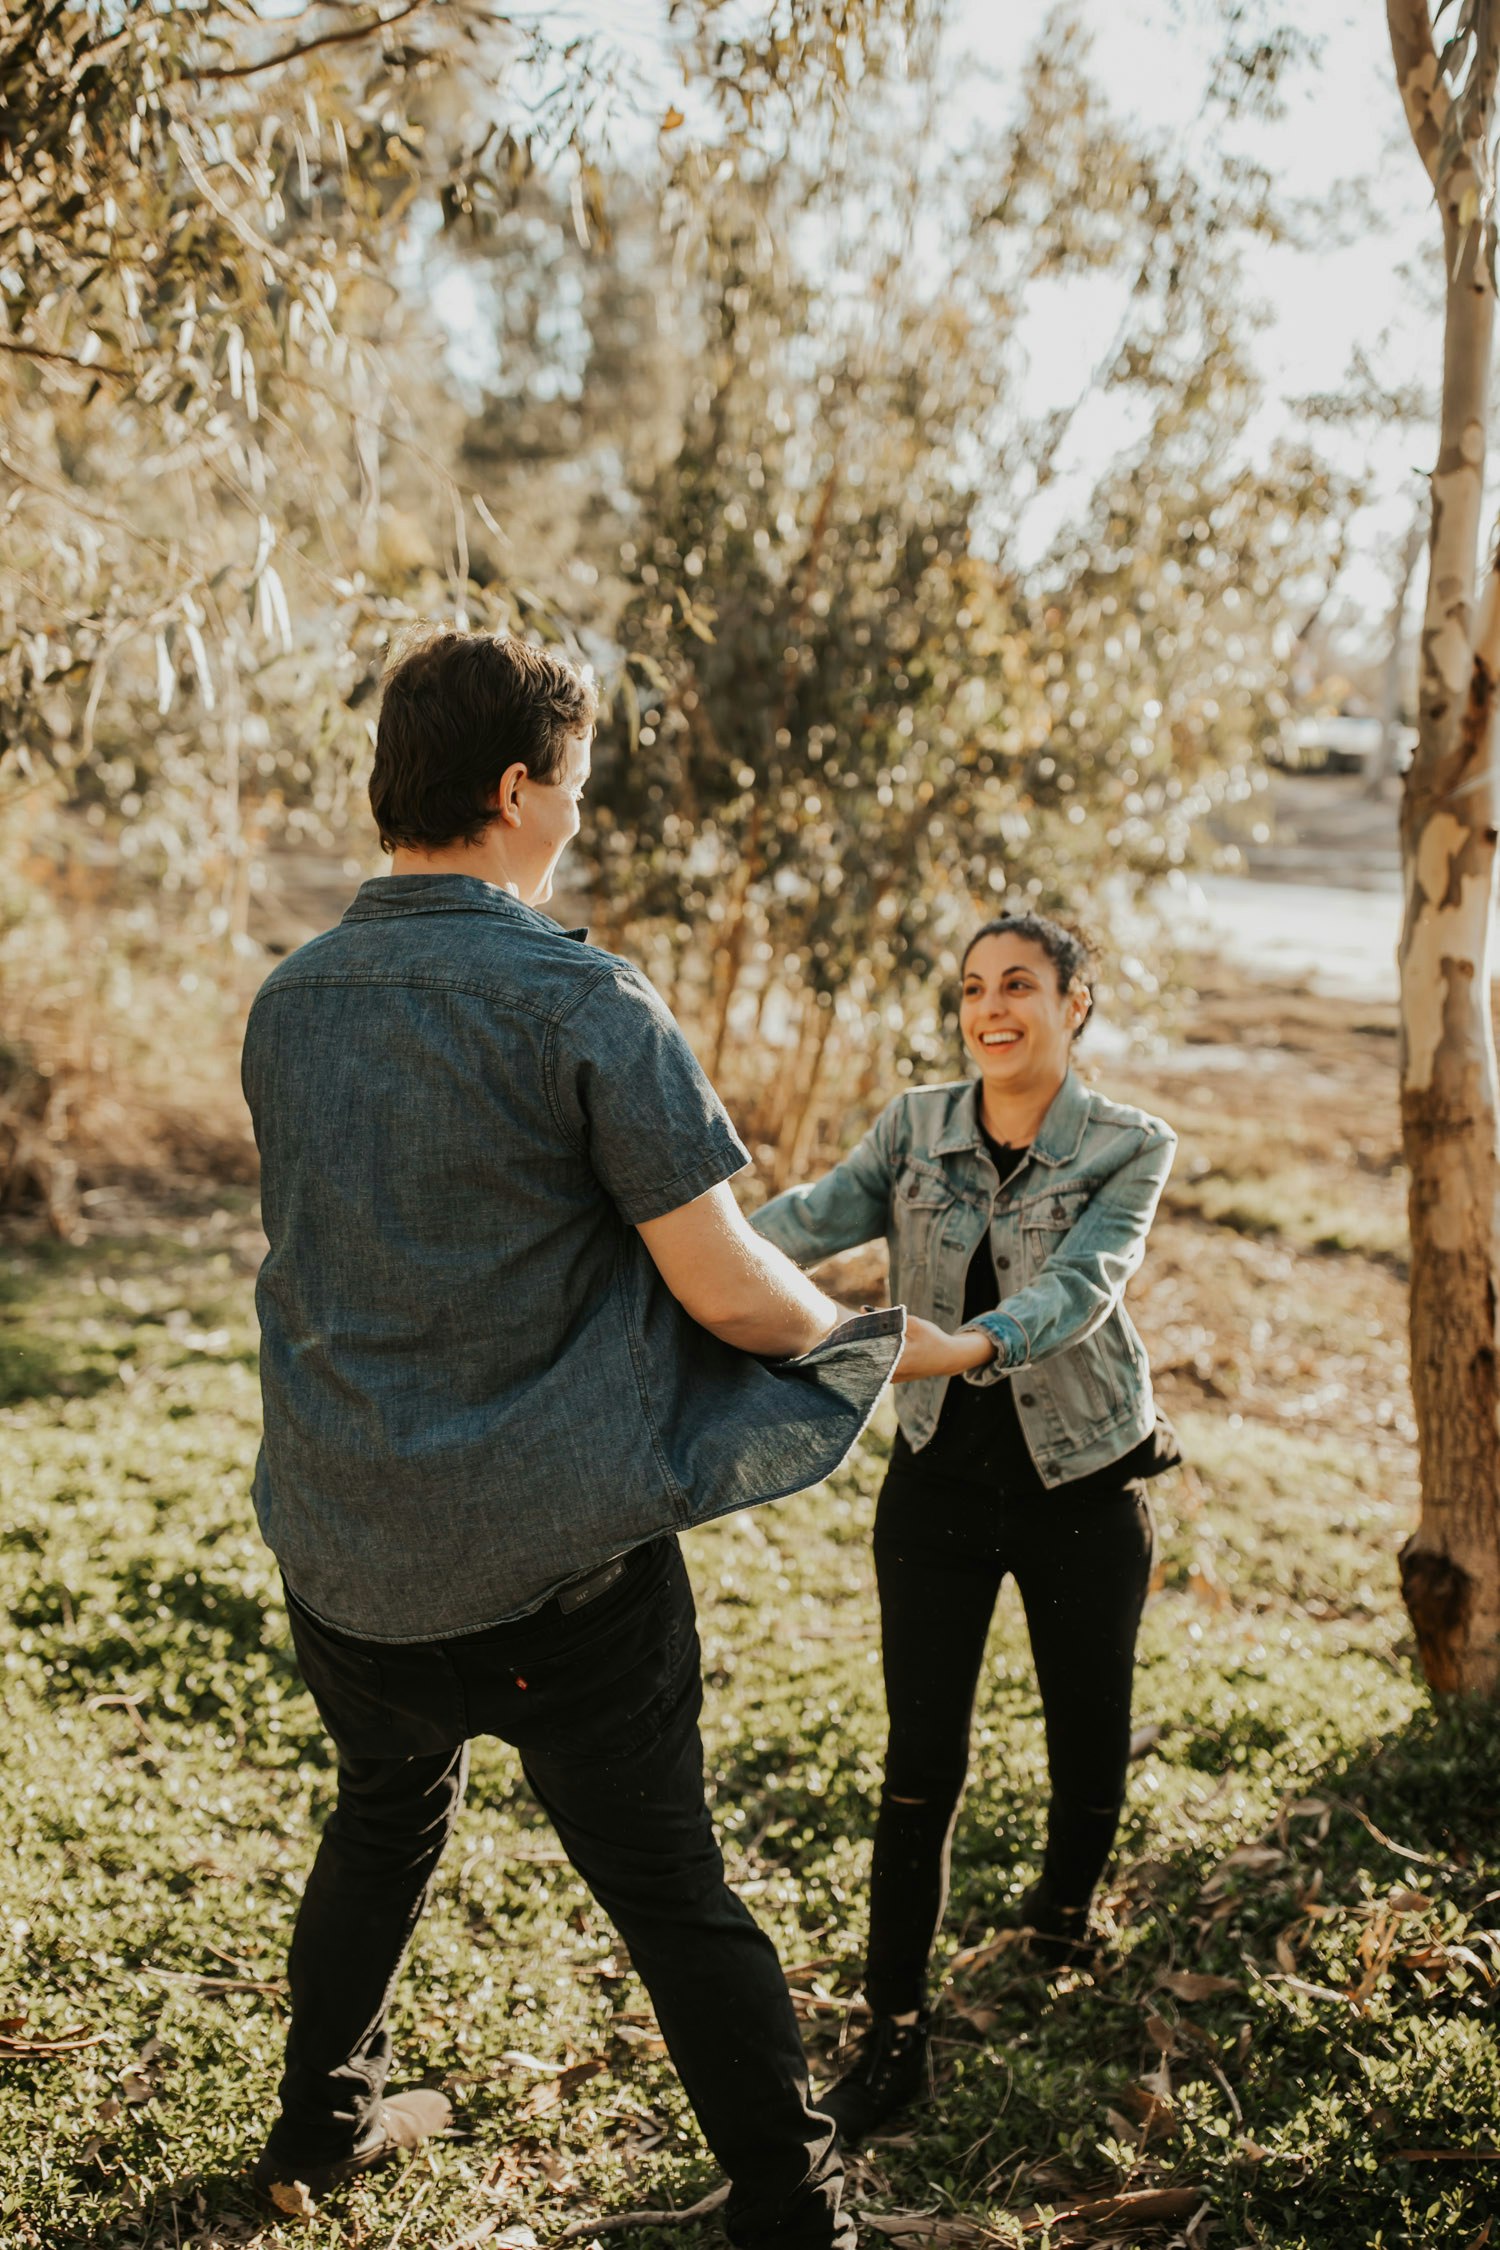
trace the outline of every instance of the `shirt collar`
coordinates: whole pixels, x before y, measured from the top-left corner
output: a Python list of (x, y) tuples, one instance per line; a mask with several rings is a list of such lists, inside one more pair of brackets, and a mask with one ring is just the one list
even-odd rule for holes
[[(1076, 1157), (1089, 1116), (1089, 1102), (1086, 1090), (1071, 1067), (1044, 1117), (1031, 1146), (1030, 1155), (1050, 1165), (1070, 1162)], [(964, 1150), (981, 1151), (983, 1144), (979, 1118), (979, 1083), (972, 1080), (961, 1090), (944, 1132), (933, 1145), (933, 1153), (939, 1156)]]
[(348, 922), (447, 912), (476, 912), (518, 918), (555, 936), (562, 936), (581, 942), (587, 940), (587, 927), (564, 930), (558, 923), (497, 886), (476, 877), (453, 873), (374, 876), (363, 883), (341, 919)]

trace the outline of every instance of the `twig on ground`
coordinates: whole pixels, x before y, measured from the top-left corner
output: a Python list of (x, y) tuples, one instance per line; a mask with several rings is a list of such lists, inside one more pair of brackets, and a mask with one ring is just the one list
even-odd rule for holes
[(709, 2215), (727, 2200), (730, 2186), (725, 2182), (693, 2205), (679, 2210), (638, 2210), (611, 2214), (600, 2218), (573, 2220), (554, 2240), (554, 2250), (570, 2242), (593, 2237), (598, 2234), (635, 2228), (684, 2225)]
[(910, 2240), (946, 2246), (946, 2250), (980, 2250), (982, 2246), (997, 2244), (1004, 2239), (990, 2229), (973, 2222), (942, 2219), (930, 2213), (874, 2213), (862, 2208), (859, 2215), (863, 2224), (892, 2240)]
[(111, 2035), (107, 2033), (88, 2033), (79, 2027), (51, 2038), (43, 2037), (34, 2038), (12, 2033), (0, 2033), (0, 2057), (38, 2059), (69, 2054), (105, 2043)]
[(1451, 1863), (1402, 1845), (1386, 1835), (1360, 1806), (1331, 1792), (1325, 1792), (1331, 1801), (1352, 1815), (1380, 1845), (1400, 1857), (1413, 1863), (1436, 1868), (1448, 1868)]
[(1432, 2148), (1402, 2148), (1392, 2152), (1396, 2161), (1416, 2162), (1437, 2161), (1468, 2162), (1500, 2162), (1500, 2149)]
[(1220, 2085), (1230, 2105), (1237, 2125), (1243, 2130), (1244, 2118), (1241, 2105), (1227, 2076), (1216, 2059), (1200, 2049), (1200, 2058)]
[(430, 2191), (433, 2183), (430, 2173), (420, 2184), (388, 2239), (386, 2250), (397, 2250), (408, 2223), (419, 2204)]
[(259, 1980), (247, 1977), (222, 1977), (144, 1965), (142, 1972), (160, 1981), (182, 1985), (200, 1993), (215, 1994), (245, 1992), (266, 1996), (283, 1996), (286, 1991), (286, 1979)]

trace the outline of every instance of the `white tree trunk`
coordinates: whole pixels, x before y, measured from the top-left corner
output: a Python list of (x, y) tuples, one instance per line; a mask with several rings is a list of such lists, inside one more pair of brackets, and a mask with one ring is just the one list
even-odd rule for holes
[(1490, 1009), (1490, 937), (1495, 868), (1494, 701), (1500, 662), (1500, 584), (1492, 570), (1475, 601), (1495, 304), (1477, 205), (1475, 146), (1492, 131), (1497, 31), (1488, 10), (1478, 15), (1480, 41), (1458, 136), (1452, 134), (1426, 0), (1386, 0), (1398, 80), (1414, 138), (1433, 179), (1442, 220), (1447, 291), (1440, 448), (1431, 488), (1430, 569), (1421, 645), (1417, 749), (1405, 783), (1402, 822), (1405, 917), (1400, 949), (1402, 1134), (1410, 1176), (1412, 1377), (1421, 1455), (1422, 1519), (1402, 1555), (1403, 1588), (1428, 1681), (1436, 1692), (1493, 1692), (1500, 1687), (1500, 1296), (1496, 1068)]
[(1398, 566), (1396, 587), (1387, 624), (1387, 650), (1382, 682), (1381, 733), (1380, 745), (1367, 782), (1366, 795), (1383, 799), (1387, 785), (1399, 770), (1401, 686), (1406, 618), (1411, 583), (1427, 534), (1428, 512), (1425, 500), (1408, 531)]

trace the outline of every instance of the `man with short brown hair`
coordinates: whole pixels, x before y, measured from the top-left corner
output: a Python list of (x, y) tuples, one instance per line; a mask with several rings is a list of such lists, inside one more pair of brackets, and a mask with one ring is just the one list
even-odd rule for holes
[[(512, 1742), (573, 1863), (624, 1937), (707, 2138), (731, 2180), (726, 2222), (736, 2244), (849, 2250), (830, 2122), (810, 2106), (800, 2037), (774, 1949), (727, 1886), (703, 1795), (700, 1654), (678, 1530), (823, 1478), (854, 1444), (903, 1345), (899, 1310), (852, 1321), (742, 1220), (727, 1184), (747, 1154), (661, 1000), (632, 964), (584, 945), (541, 914), (588, 779), (593, 690), (561, 657), (516, 642), (448, 632), (425, 641), (390, 674), (370, 795), (393, 871), (363, 886), (341, 923), (275, 968), (250, 1013), (243, 1074), (260, 1146), (268, 1253), (258, 1287), (266, 1432), (254, 1492), (263, 1534), (281, 1562), (300, 1665), (339, 1753), (339, 1791), (300, 1910), (290, 1963), (291, 2018), (281, 2112), (255, 2176), (322, 2189), (443, 2127), (448, 2103), (434, 2091), (386, 2095), (388, 1996), (463, 1796), (468, 1738), (490, 1732)], [(923, 1372), (919, 1335), (902, 1374)]]

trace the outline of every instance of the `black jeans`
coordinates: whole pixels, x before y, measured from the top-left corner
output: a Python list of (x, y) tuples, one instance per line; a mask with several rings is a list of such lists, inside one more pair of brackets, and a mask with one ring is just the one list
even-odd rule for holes
[(692, 1590), (675, 1539), (633, 1553), (617, 1584), (566, 1615), (554, 1600), (534, 1616), (461, 1638), (401, 1647), (349, 1639), (288, 1603), (300, 1667), (339, 1754), (339, 1788), (299, 1911), (290, 1957), (291, 2024), (273, 2150), (289, 2162), (347, 2154), (374, 2119), (390, 2062), (387, 2010), (394, 1982), (464, 1795), (468, 1737), (493, 1733), (517, 1747), (527, 1779), (579, 1873), (626, 1943), (707, 2140), (732, 2184), (725, 2220), (736, 2243), (849, 2248), (854, 2242), (830, 2122), (811, 2108), (801, 2038), (774, 1947), (727, 1885), (704, 1794), (700, 1737), (701, 1669)]
[(1112, 1848), (1126, 1786), (1135, 1641), (1153, 1560), (1153, 1526), (1143, 1484), (1070, 1500), (1065, 1489), (1011, 1503), (994, 1483), (972, 1484), (928, 1468), (899, 1438), (877, 1510), (875, 1544), (889, 1728), (886, 1770), (874, 1841), (867, 1995), (877, 2013), (905, 2013), (922, 2005), (929, 1956), (946, 1904), (951, 1833), (967, 1777), (970, 1731), (979, 1673), (997, 1594), (1007, 1573), (1014, 1576), (1023, 1600), (1043, 1706), (1051, 1786), (1044, 1879), (1049, 1894), (1062, 1905), (1086, 1905)]

